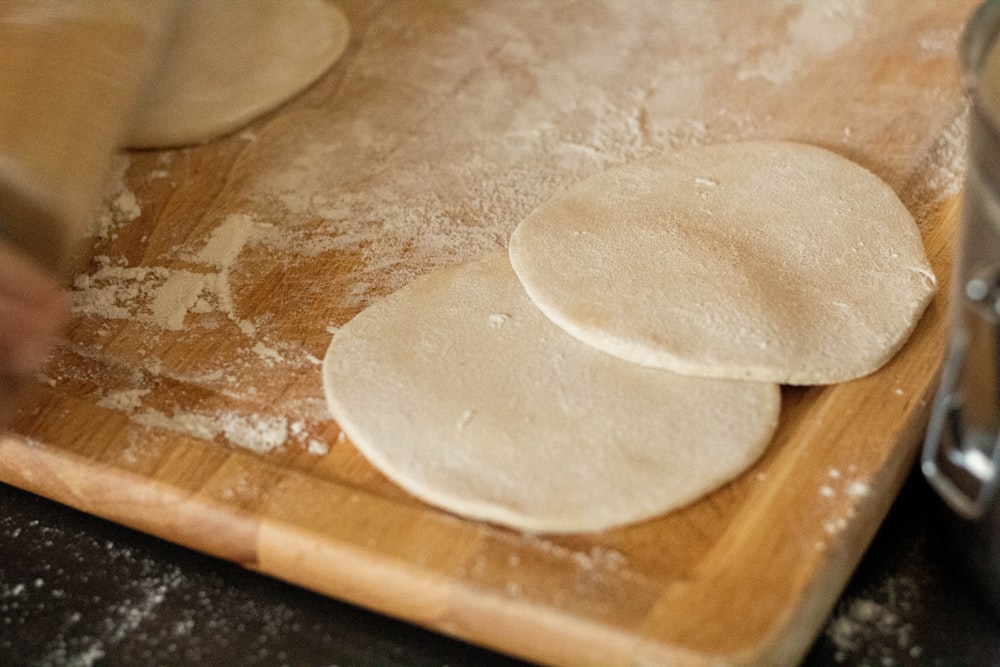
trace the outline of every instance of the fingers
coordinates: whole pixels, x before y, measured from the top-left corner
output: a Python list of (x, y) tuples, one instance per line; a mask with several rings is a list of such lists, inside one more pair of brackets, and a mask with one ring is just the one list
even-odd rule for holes
[(68, 305), (57, 280), (38, 265), (5, 243), (0, 243), (0, 415), (8, 414), (13, 408), (14, 396), (19, 393), (21, 385), (39, 369), (68, 319)]
[(66, 322), (66, 307), (61, 297), (53, 298), (47, 295), (34, 300), (22, 300), (11, 296), (0, 287), (0, 372), (16, 375), (28, 375), (34, 373), (45, 359), (59, 332)]
[(8, 244), (0, 241), (0, 293), (21, 301), (45, 301), (62, 299), (59, 282), (39, 264)]

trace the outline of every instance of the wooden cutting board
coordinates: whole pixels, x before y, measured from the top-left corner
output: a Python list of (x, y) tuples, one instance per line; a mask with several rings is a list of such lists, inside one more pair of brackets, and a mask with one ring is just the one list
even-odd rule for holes
[[(296, 584), (512, 654), (554, 665), (791, 664), (807, 650), (911, 467), (926, 421), (945, 342), (945, 305), (964, 149), (964, 111), (957, 65), (957, 41), (974, 3), (913, 0), (737, 3), (652, 2), (345, 2), (354, 35), (345, 57), (307, 93), (237, 134), (201, 147), (122, 156), (93, 233), (93, 250), (70, 290), (76, 316), (9, 435), (0, 441), (0, 480)], [(518, 220), (549, 196), (610, 166), (690, 145), (752, 138), (778, 138), (819, 144), (855, 160), (889, 182), (916, 217), (942, 288), (902, 353), (870, 377), (834, 386), (785, 389), (780, 428), (762, 460), (734, 482), (679, 512), (618, 530), (561, 537), (530, 535), (457, 518), (412, 499), (368, 465), (325, 412), (319, 365), (333, 332), (360, 309), (423, 273), (501, 248)]]

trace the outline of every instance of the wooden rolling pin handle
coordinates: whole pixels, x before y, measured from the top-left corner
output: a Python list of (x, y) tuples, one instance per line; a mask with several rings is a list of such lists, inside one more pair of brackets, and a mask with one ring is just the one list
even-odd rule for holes
[(93, 218), (112, 157), (129, 126), (178, 4), (169, 0), (4, 0), (0, 5), (0, 239), (11, 244), (62, 277), (71, 270), (77, 248)]

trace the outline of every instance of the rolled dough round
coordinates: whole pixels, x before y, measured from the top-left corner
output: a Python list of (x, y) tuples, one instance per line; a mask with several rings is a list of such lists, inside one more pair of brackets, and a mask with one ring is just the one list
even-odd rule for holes
[(791, 384), (827, 384), (862, 376), (879, 368), (906, 340), (937, 287), (915, 222), (889, 186), (862, 167), (825, 149), (788, 142), (746, 142), (693, 148), (599, 174), (542, 204), (515, 228), (509, 243), (510, 261), (531, 298), (550, 319), (579, 340), (634, 363), (695, 375), (749, 379)]
[(657, 515), (690, 502), (742, 472), (763, 452), (777, 423), (781, 393), (775, 384), (688, 377), (627, 363), (583, 345), (549, 322), (531, 303), (503, 253), (425, 276), (360, 313), (336, 333), (325, 357), (323, 371), (325, 392), (332, 415), (361, 452), (393, 481), (425, 501), (461, 515), (532, 531), (559, 532), (599, 530)]
[(162, 60), (139, 107), (127, 144), (135, 148), (167, 147), (203, 142), (231, 132), (296, 95), (317, 79), (341, 56), (349, 40), (349, 25), (341, 9), (326, 0), (297, 0), (288, 3), (269, 0), (199, 0), (183, 4)]

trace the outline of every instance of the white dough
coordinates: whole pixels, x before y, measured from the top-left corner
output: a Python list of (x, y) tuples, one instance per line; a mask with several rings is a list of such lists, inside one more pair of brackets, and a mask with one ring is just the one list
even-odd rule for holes
[(342, 54), (349, 40), (349, 27), (343, 12), (328, 0), (194, 0), (181, 4), (171, 40), (137, 113), (137, 118), (127, 142), (129, 146), (142, 148), (174, 146), (206, 141), (234, 130), (298, 94), (325, 72)]
[(788, 142), (746, 142), (693, 148), (608, 171), (584, 181), (538, 207), (514, 230), (508, 246), (513, 267), (533, 301), (554, 323), (594, 347), (636, 363), (696, 375), (752, 379), (789, 384), (827, 384), (862, 376), (880, 368), (906, 340), (937, 287), (917, 227), (905, 207), (885, 183), (858, 165), (824, 149)]
[(392, 480), (421, 499), (455, 513), (531, 531), (558, 532), (599, 530), (644, 519), (689, 503), (745, 470), (763, 452), (777, 423), (781, 393), (775, 384), (688, 377), (627, 363), (582, 344), (552, 324), (532, 305), (512, 270), (505, 252), (426, 276), (364, 310), (337, 332), (324, 359), (323, 374), (326, 395), (332, 415), (363, 454)]

